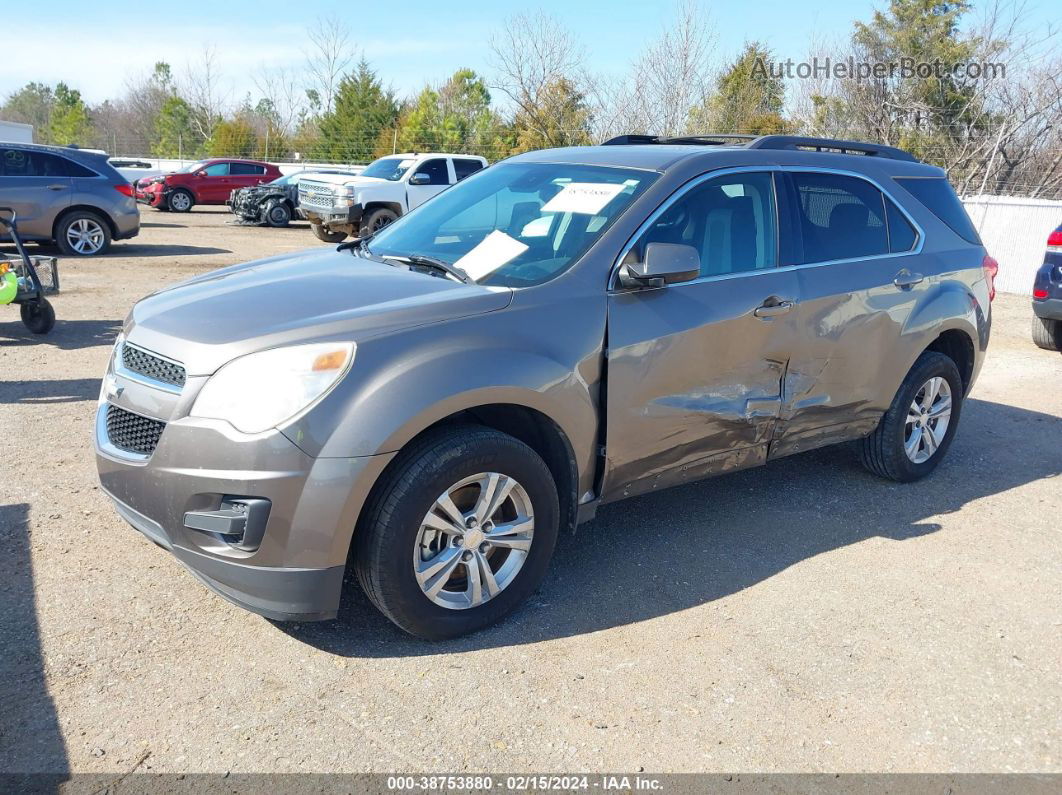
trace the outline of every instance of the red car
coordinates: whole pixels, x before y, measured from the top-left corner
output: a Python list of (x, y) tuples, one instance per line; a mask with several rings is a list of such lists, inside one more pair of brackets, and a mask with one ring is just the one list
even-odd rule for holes
[(283, 175), (275, 165), (259, 161), (231, 159), (211, 159), (193, 163), (174, 173), (160, 176), (146, 177), (138, 181), (135, 189), (137, 201), (162, 210), (171, 210), (177, 212), (187, 212), (196, 204), (225, 204), (233, 190), (272, 181)]

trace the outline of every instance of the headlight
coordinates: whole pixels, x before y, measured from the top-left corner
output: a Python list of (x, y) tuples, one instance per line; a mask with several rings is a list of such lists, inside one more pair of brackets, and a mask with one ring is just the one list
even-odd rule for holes
[(304, 411), (326, 394), (349, 369), (356, 351), (356, 344), (336, 342), (282, 347), (251, 354), (232, 360), (211, 376), (199, 394), (190, 412), (192, 416), (225, 420), (244, 433), (257, 433), (272, 428)]

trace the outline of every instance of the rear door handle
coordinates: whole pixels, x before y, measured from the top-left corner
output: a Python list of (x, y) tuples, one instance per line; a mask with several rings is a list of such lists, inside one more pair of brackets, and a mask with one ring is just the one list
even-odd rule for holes
[(47, 186), (49, 190), (56, 191), (64, 190), (68, 186), (63, 184), (55, 184)]
[(925, 278), (922, 274), (910, 272), (905, 269), (897, 273), (893, 281), (894, 285), (901, 289), (906, 289), (914, 286), (922, 282)]
[(755, 309), (753, 314), (757, 317), (762, 318), (768, 318), (780, 315), (789, 312), (794, 306), (793, 302), (783, 300), (776, 303), (765, 303)]

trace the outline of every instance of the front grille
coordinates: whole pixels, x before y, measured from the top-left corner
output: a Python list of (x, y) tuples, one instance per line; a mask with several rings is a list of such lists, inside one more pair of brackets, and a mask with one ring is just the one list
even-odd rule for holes
[(166, 423), (139, 415), (113, 405), (107, 408), (106, 424), (108, 439), (112, 445), (123, 450), (144, 455), (152, 455), (167, 424)]
[(129, 344), (123, 344), (122, 353), (122, 362), (124, 367), (131, 371), (139, 373), (153, 379), (180, 387), (184, 385), (186, 378), (186, 372), (184, 367)]
[(334, 198), (330, 186), (312, 182), (302, 181), (299, 186), (299, 202), (300, 206), (324, 209), (329, 209), (333, 207), (334, 203)]

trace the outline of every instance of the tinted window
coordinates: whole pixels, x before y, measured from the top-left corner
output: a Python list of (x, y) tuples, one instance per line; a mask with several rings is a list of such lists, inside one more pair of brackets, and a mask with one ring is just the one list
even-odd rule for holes
[(433, 159), (424, 162), (417, 168), (416, 173), (421, 174), (427, 174), (430, 179), (427, 185), (449, 185), (449, 175), (447, 165), (445, 159)]
[(231, 163), (229, 166), (229, 175), (262, 175), (266, 172), (263, 166), (245, 163)]
[(658, 242), (691, 245), (699, 251), (701, 263), (700, 276), (709, 276), (769, 268), (776, 266), (776, 216), (772, 175), (766, 171), (718, 177), (690, 190), (669, 207), (643, 236), (637, 247), (637, 256), (643, 256), (647, 243)]
[(917, 237), (916, 231), (894, 202), (885, 198), (889, 240), (889, 251), (895, 253), (909, 251), (914, 248)]
[(976, 244), (981, 243), (978, 233), (951, 186), (945, 178), (897, 178), (896, 182), (906, 189), (958, 235), (969, 242)]
[(483, 168), (482, 162), (476, 160), (460, 158), (455, 158), (453, 162), (456, 178), (459, 181)]
[(229, 173), (229, 163), (216, 163), (206, 167), (204, 170), (207, 176), (213, 177), (222, 176), (227, 176)]
[(31, 150), (3, 149), (0, 153), (0, 172), (3, 176), (14, 177), (93, 177), (98, 176), (95, 172), (68, 159), (54, 154)]
[(889, 249), (884, 213), (884, 197), (880, 191), (864, 180), (840, 175), (797, 171), (792, 177), (798, 198), (797, 212), (802, 238), (804, 255), (802, 261), (808, 263), (865, 257), (888, 253)]

